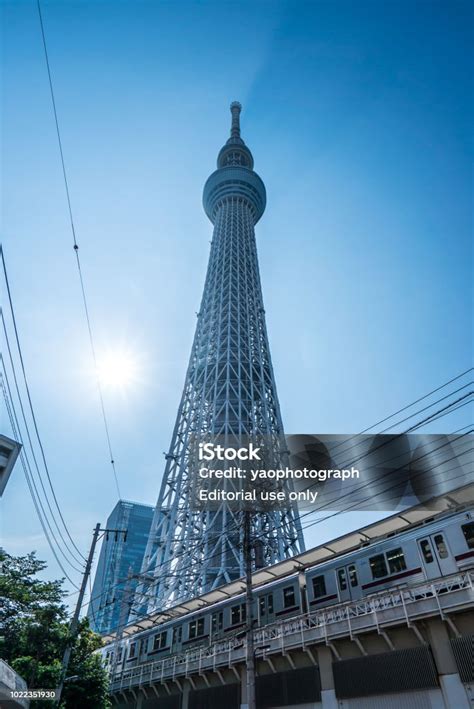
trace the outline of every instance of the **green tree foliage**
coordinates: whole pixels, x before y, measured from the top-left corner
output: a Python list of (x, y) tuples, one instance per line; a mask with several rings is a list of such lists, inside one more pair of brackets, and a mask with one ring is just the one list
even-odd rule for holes
[[(62, 656), (68, 635), (68, 617), (64, 601), (63, 580), (51, 581), (40, 580), (37, 576), (47, 565), (36, 558), (35, 552), (22, 557), (13, 557), (0, 548), (0, 651), (0, 656), (26, 680), (29, 688), (54, 689), (60, 680)], [(66, 682), (61, 703), (65, 709), (108, 709), (110, 702), (107, 692), (107, 677), (99, 657), (92, 652), (101, 646), (101, 638), (90, 630), (88, 622), (85, 618), (81, 623), (73, 643), (73, 650), (67, 674), (72, 679)], [(50, 702), (31, 702), (31, 709), (37, 706), (45, 709)]]

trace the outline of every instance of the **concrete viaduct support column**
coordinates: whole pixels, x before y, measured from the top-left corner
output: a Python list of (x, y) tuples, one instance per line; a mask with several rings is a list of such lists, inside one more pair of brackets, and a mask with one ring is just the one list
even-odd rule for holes
[(191, 688), (190, 684), (186, 681), (183, 688), (183, 692), (181, 698), (181, 709), (188, 709), (189, 707), (189, 699)]
[(465, 689), (461, 681), (451, 647), (449, 637), (445, 623), (441, 620), (437, 619), (433, 619), (428, 622), (428, 633), (431, 649), (434, 657), (444, 701), (447, 708), (465, 709), (469, 709), (470, 705)]
[(318, 660), (321, 682), (321, 700), (323, 709), (338, 709), (338, 704), (335, 692), (334, 684), (334, 680), (332, 668), (332, 657), (331, 650), (326, 646), (322, 646), (317, 649)]

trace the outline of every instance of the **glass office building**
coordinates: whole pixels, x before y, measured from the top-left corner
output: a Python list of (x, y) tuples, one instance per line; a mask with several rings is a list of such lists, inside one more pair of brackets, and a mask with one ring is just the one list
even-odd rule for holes
[[(104, 534), (87, 615), (92, 629), (101, 634), (106, 634), (115, 630), (126, 621), (130, 610), (129, 605), (137, 584), (137, 578), (132, 577), (140, 573), (155, 508), (151, 506), (120, 500), (108, 518), (106, 528), (112, 530)], [(122, 533), (126, 531), (126, 536)]]

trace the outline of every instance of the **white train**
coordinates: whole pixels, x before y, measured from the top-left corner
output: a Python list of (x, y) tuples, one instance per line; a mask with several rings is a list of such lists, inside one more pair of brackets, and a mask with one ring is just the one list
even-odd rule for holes
[[(470, 506), (457, 511), (443, 512), (410, 524), (409, 512), (399, 514), (323, 545), (272, 567), (272, 574), (264, 570), (255, 573), (255, 604), (254, 615), (256, 627), (332, 605), (357, 600), (388, 589), (451, 575), (474, 565), (474, 507)], [(154, 617), (152, 627), (140, 631), (139, 626), (127, 628), (127, 632), (118, 642), (111, 636), (100, 651), (106, 664), (116, 671), (185, 651), (193, 646), (210, 644), (243, 632), (246, 622), (245, 599), (242, 582), (236, 582), (188, 603)], [(374, 535), (380, 529), (388, 530), (384, 535)]]

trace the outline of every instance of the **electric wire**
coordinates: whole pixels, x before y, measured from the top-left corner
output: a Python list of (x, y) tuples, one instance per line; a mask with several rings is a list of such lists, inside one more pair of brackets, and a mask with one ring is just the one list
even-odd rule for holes
[[(34, 429), (39, 446), (44, 467), (51, 492), (53, 497), (54, 503), (65, 531), (72, 545), (81, 558), (81, 562), (86, 560), (84, 556), (75, 543), (65, 522), (52, 482), (38, 425), (33, 405), (24, 362), (12, 297), (6, 266), (2, 244), (0, 244), (0, 254), (2, 261), (3, 270), (11, 316), (23, 379)], [(2, 307), (0, 311), (12, 369), (14, 372), (14, 364)], [(21, 402), (21, 399), (16, 377), (15, 375), (15, 381), (18, 397)], [(21, 407), (26, 427), (27, 425), (22, 405)], [(30, 434), (28, 433), (28, 437), (33, 451)], [(71, 552), (74, 557), (75, 553)]]
[[(474, 367), (470, 367), (441, 385), (433, 389), (429, 392), (401, 408), (392, 414), (382, 419), (345, 440), (340, 445), (350, 441), (370, 431), (376, 427), (382, 424), (401, 413), (411, 408), (418, 403), (428, 398), (439, 391), (453, 383), (474, 370)], [(394, 426), (392, 426), (384, 430), (389, 430)]]
[[(30, 494), (39, 520), (45, 536), (52, 553), (65, 577), (75, 589), (79, 590), (78, 586), (71, 578), (59, 558), (55, 548), (52, 542), (39, 507), (44, 511), (41, 501), (37, 495), (33, 490), (34, 486), (34, 481), (32, 477), (30, 478), (25, 462), (26, 456), (23, 448), (19, 455), (25, 477)], [(0, 373), (0, 385), (3, 394), (6, 407), (13, 433), (15, 436), (19, 437), (18, 433), (16, 429), (14, 417), (11, 410), (6, 387), (5, 386), (3, 373)], [(54, 539), (54, 535), (51, 529), (51, 533)], [(57, 547), (60, 548), (56, 540)]]
[(91, 320), (79, 253), (79, 246), (77, 240), (69, 187), (57, 109), (45, 32), (40, 0), (36, 0), (41, 30), (42, 41), (44, 52), (51, 98), (58, 143), (70, 222), (77, 268), (79, 277), (82, 299), (86, 320), (92, 356), (96, 378), (96, 382), (109, 455), (118, 497), (121, 498), (119, 482), (112, 447), (109, 426), (105, 406), (102, 388), (100, 380)]
[[(346, 512), (351, 510), (354, 505), (360, 505), (360, 501), (358, 501), (350, 506), (337, 511), (323, 518), (307, 524), (302, 527), (305, 529), (321, 523), (332, 517)], [(366, 501), (370, 499), (375, 496), (376, 497), (398, 486), (398, 483), (385, 489), (374, 493), (372, 490), (370, 494), (366, 499), (365, 497)], [(180, 574), (188, 569), (192, 568), (191, 564), (186, 567), (180, 567), (178, 571), (174, 573), (169, 573), (160, 575), (160, 579), (164, 577), (172, 577), (176, 575), (176, 573)], [(118, 580), (112, 587), (110, 587), (100, 594), (96, 597), (98, 598), (106, 593), (110, 592), (110, 589), (117, 588), (124, 583), (126, 579)], [(149, 598), (155, 598), (154, 594), (144, 593), (143, 592), (139, 594), (140, 598), (138, 603), (142, 602), (142, 599)], [(459, 459), (459, 455), (456, 455), (451, 458), (442, 461), (437, 465), (444, 465), (451, 460)], [(416, 462), (429, 455), (434, 451), (430, 449), (428, 452), (411, 462)], [(461, 478), (465, 478), (465, 472), (460, 475), (451, 476), (450, 481)], [(462, 438), (472, 432), (472, 429), (459, 436), (458, 438)], [(452, 442), (450, 441), (433, 450), (438, 450), (448, 445)], [(443, 475), (444, 474), (452, 470), (457, 470), (459, 466), (454, 467), (449, 469), (449, 471), (444, 471)], [(413, 478), (417, 477), (425, 473), (422, 471), (414, 475)], [(439, 483), (433, 482), (431, 486), (428, 486), (427, 490)], [(473, 450), (474, 449), (470, 449), (460, 454), (460, 455), (464, 455), (464, 454)], [(173, 600), (178, 604), (180, 599), (179, 597)], [(120, 601), (120, 599), (112, 600), (112, 604)], [(189, 549), (187, 552), (184, 552), (180, 555), (183, 556), (189, 553)], [(396, 500), (395, 501), (399, 499), (399, 495), (392, 499)], [(262, 535), (256, 535), (255, 539), (261, 536), (265, 536), (264, 534)], [(464, 428), (469, 428), (466, 426), (459, 430), (464, 430)], [(444, 434), (439, 436), (444, 439)], [(319, 508), (316, 512), (319, 512), (321, 508)], [(443, 478), (444, 482), (447, 478)]]
[[(81, 565), (81, 559), (78, 559), (74, 552), (68, 544), (61, 530), (55, 515), (44, 484), (41, 472), (36, 456), (24, 408), (19, 389), (19, 386), (13, 362), (11, 349), (7, 333), (2, 309), (0, 307), (0, 316), (2, 320), (6, 341), (15, 387), (26, 432), (38, 478), (52, 519), (59, 535), (65, 547), (73, 560)], [(10, 394), (11, 395), (11, 387), (10, 389), (4, 358), (0, 352), (0, 360), (8, 387)], [(17, 435), (19, 441), (23, 446), (23, 439), (17, 417), (18, 434)], [(65, 558), (75, 571), (81, 571), (70, 560), (65, 554)], [(13, 397), (11, 397), (11, 403), (14, 410)]]
[[(96, 600), (107, 593), (114, 589), (120, 590), (120, 586), (124, 586), (128, 578), (129, 577), (124, 577), (116, 582), (112, 586), (93, 597)], [(180, 601), (185, 602), (190, 599), (183, 597), (179, 597), (173, 601), (175, 605), (169, 608), (165, 609), (161, 612), (164, 615), (168, 615), (167, 610), (172, 611), (174, 607), (179, 606)], [(330, 517), (328, 516), (321, 520), (317, 520), (306, 525), (305, 529), (325, 521)], [(443, 478), (443, 482), (445, 480), (453, 481), (465, 477), (463, 473), (462, 475), (455, 475), (448, 478)], [(155, 594), (143, 593), (140, 596), (140, 603), (142, 598), (155, 598)], [(110, 602), (110, 605), (122, 602), (120, 598), (116, 598)], [(338, 515), (350, 510), (345, 509), (336, 512), (335, 515)], [(157, 613), (154, 611), (142, 617), (146, 618)], [(459, 469), (455, 466), (449, 469), (450, 471)], [(427, 487), (432, 487), (438, 483), (434, 481), (433, 485)], [(175, 574), (167, 574), (167, 576), (171, 577)], [(85, 602), (82, 607), (86, 606), (88, 602)], [(394, 500), (398, 499), (398, 495), (395, 499)], [(449, 461), (442, 461), (444, 463)], [(457, 457), (453, 457), (454, 460)], [(187, 568), (191, 568), (189, 565)]]

